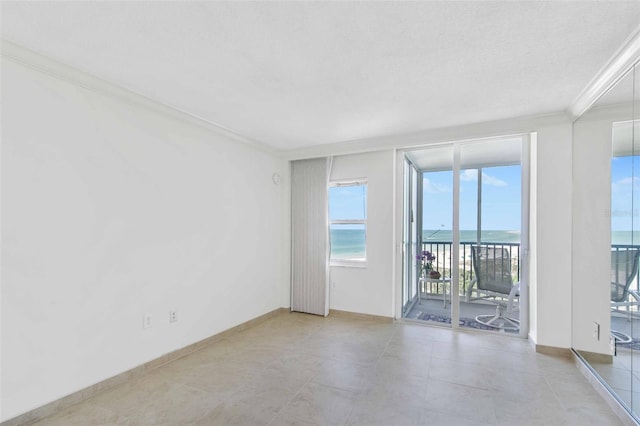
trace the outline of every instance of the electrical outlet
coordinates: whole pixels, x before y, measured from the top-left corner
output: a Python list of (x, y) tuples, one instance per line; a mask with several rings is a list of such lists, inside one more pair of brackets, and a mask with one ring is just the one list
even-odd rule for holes
[(172, 323), (173, 323), (178, 321), (177, 312), (176, 310), (173, 310), (169, 311), (169, 322)]
[(152, 315), (150, 314), (144, 314), (143, 317), (143, 328), (146, 329), (151, 328), (153, 324), (152, 321)]
[(600, 325), (599, 323), (594, 321), (593, 326), (593, 338), (598, 341), (600, 340)]

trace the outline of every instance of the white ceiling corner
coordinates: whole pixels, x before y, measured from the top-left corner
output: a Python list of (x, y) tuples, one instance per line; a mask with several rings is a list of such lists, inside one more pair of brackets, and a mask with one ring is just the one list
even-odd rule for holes
[(568, 108), (569, 113), (574, 120), (579, 117), (589, 108), (595, 104), (598, 100), (618, 83), (632, 67), (640, 61), (640, 25), (629, 37), (627, 41), (613, 54), (611, 58), (583, 89), (576, 97)]
[(0, 2), (2, 38), (153, 100), (192, 115), (279, 150), (301, 150), (320, 145), (414, 133), (512, 118), (568, 111), (578, 95), (640, 24), (640, 1), (599, 2), (247, 2), (5, 2)]

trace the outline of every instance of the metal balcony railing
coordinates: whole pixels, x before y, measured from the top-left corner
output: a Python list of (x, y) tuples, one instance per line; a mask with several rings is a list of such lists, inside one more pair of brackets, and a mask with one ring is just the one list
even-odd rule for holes
[[(444, 241), (430, 241), (422, 243), (422, 250), (428, 250), (436, 256), (434, 263), (434, 268), (439, 271), (445, 278), (451, 278), (452, 262), (451, 251), (452, 243)], [(474, 278), (474, 274), (471, 257), (471, 246), (476, 245), (476, 242), (460, 242), (460, 280), (461, 290), (463, 293)], [(520, 243), (494, 242), (482, 242), (481, 245), (503, 249), (506, 249), (509, 253), (512, 264), (511, 267), (514, 282), (520, 281)], [(612, 251), (622, 251), (640, 248), (640, 245), (620, 244), (611, 244)], [(640, 280), (636, 280), (635, 286), (637, 291), (640, 292)]]
[[(428, 250), (437, 257), (434, 263), (434, 268), (440, 272), (444, 278), (451, 278), (452, 262), (451, 250), (452, 246), (452, 242), (438, 241), (422, 242), (422, 250)], [(461, 291), (463, 295), (468, 285), (473, 281), (474, 277), (471, 255), (471, 246), (477, 245), (477, 242), (460, 242), (460, 260), (459, 262)], [(514, 283), (520, 280), (520, 243), (500, 242), (482, 242), (481, 245), (491, 247), (508, 250), (511, 261), (511, 269)]]
[[(611, 247), (612, 252), (615, 251), (617, 252), (631, 250), (640, 249), (640, 245), (620, 244), (612, 244)], [(640, 280), (636, 277), (635, 281), (635, 290), (639, 292), (640, 292)], [(634, 283), (632, 283), (631, 286), (632, 288), (634, 285)], [(625, 274), (629, 273), (625, 270)]]

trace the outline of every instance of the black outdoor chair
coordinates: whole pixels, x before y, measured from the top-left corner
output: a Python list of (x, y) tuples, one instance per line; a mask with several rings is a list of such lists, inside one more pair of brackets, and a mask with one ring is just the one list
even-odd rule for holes
[[(520, 324), (519, 320), (508, 316), (512, 314), (514, 307), (517, 303), (515, 299), (519, 297), (519, 283), (513, 283), (511, 272), (511, 259), (508, 249), (493, 246), (474, 245), (471, 249), (473, 268), (475, 277), (466, 291), (466, 298), (467, 302), (480, 299), (490, 300), (497, 305), (495, 315), (478, 315), (474, 320), (488, 327), (505, 330), (514, 331), (519, 330)], [(471, 295), (475, 285), (476, 298), (472, 300)]]

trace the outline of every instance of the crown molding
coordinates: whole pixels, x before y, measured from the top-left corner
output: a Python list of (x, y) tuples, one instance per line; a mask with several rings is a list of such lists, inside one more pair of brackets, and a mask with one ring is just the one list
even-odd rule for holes
[[(417, 132), (343, 141), (289, 150), (278, 149), (261, 142), (245, 137), (238, 133), (214, 122), (174, 106), (153, 99), (127, 88), (67, 65), (0, 37), (0, 57), (13, 61), (29, 68), (82, 88), (144, 107), (148, 109), (168, 115), (174, 118), (206, 129), (219, 136), (245, 144), (255, 149), (286, 160), (294, 160), (335, 155), (345, 155), (393, 149), (408, 149), (440, 143), (527, 133), (543, 127), (571, 122), (575, 117), (572, 107), (568, 112), (514, 118), (495, 121), (437, 128)], [(614, 56), (628, 58), (635, 52), (635, 62), (627, 59), (625, 71), (620, 73), (620, 77), (637, 61), (640, 54), (640, 27), (620, 51)], [(620, 56), (623, 49), (626, 53)]]
[(84, 71), (77, 69), (0, 37), (0, 57), (14, 62), (47, 75), (93, 92), (108, 96), (158, 112), (165, 114), (184, 122), (201, 127), (219, 136), (245, 144), (260, 151), (276, 156), (281, 156), (280, 151), (258, 141), (253, 140), (212, 121), (169, 104), (148, 97), (133, 90), (108, 81)]
[(580, 122), (591, 121), (608, 121), (612, 123), (619, 122), (631, 121), (633, 116), (632, 112), (634, 107), (636, 111), (640, 111), (640, 100), (636, 100), (623, 103), (607, 105), (599, 105), (593, 106), (582, 114), (580, 117)]
[(574, 100), (568, 109), (568, 113), (574, 121), (584, 113), (604, 94), (610, 89), (635, 65), (640, 61), (640, 25), (627, 39), (619, 49), (614, 54), (605, 65), (592, 79), (579, 94)]
[(336, 155), (345, 155), (396, 149), (410, 149), (456, 141), (456, 142), (474, 139), (492, 138), (529, 133), (544, 127), (559, 125), (571, 125), (571, 119), (564, 111), (558, 113), (521, 117), (494, 121), (431, 129), (413, 133), (390, 135), (379, 137), (317, 145), (305, 148), (283, 151), (282, 156), (288, 160), (296, 160)]

